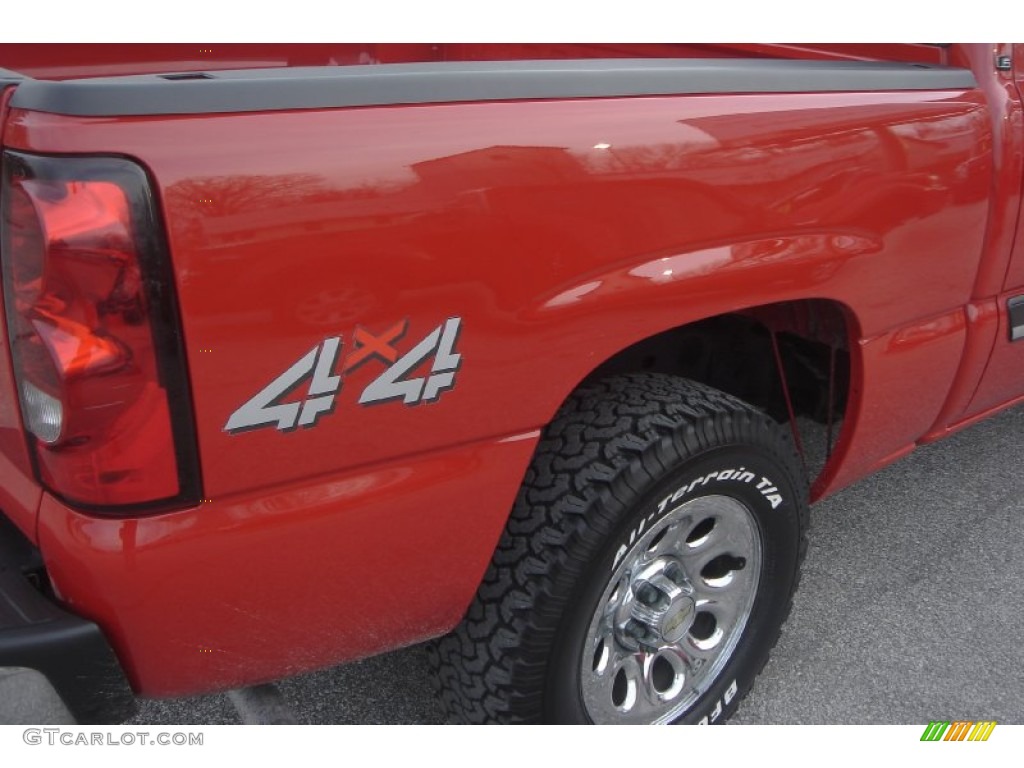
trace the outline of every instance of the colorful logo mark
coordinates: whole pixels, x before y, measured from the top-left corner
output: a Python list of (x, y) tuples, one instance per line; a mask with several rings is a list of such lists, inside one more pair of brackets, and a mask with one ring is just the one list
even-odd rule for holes
[(930, 721), (920, 739), (922, 741), (987, 741), (997, 723), (993, 721), (981, 721), (977, 722), (969, 721)]

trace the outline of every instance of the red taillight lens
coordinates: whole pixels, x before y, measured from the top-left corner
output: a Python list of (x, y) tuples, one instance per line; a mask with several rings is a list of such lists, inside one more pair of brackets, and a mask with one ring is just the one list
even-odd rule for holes
[(50, 490), (72, 503), (92, 507), (160, 507), (197, 501), (199, 494), (195, 442), (169, 265), (159, 240), (156, 215), (144, 172), (131, 161), (111, 158), (51, 158), (4, 152), (2, 253), (4, 293), (12, 355), (25, 427), (30, 435), (40, 479)]

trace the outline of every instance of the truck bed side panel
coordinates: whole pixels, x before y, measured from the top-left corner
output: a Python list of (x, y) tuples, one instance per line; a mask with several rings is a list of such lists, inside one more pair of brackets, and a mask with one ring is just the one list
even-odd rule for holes
[[(420, 639), (455, 622), (474, 590), (530, 456), (535, 436), (573, 387), (604, 360), (638, 340), (700, 318), (782, 300), (828, 297), (851, 309), (862, 375), (851, 429), (868, 431), (842, 454), (858, 472), (913, 443), (933, 423), (957, 369), (964, 333), (963, 314), (979, 264), (991, 169), (990, 134), (983, 98), (974, 90), (913, 92), (715, 95), (450, 104), (169, 117), (85, 118), (16, 111), (4, 140), (29, 152), (113, 152), (138, 158), (152, 174), (167, 222), (184, 322), (208, 504), (172, 515), (126, 523), (85, 519), (47, 499), (41, 515), (42, 544), (64, 598), (110, 625), (142, 691), (158, 694), (237, 684), (249, 669), (267, 678)], [(325, 339), (340, 339), (342, 368), (358, 331), (385, 342), (383, 354), (403, 353), (452, 317), (460, 320), (458, 376), (434, 403), (359, 405), (360, 396), (386, 366), (378, 359), (345, 371), (334, 409), (308, 428), (224, 431), (233, 412)], [(888, 378), (910, 376), (914, 407), (892, 408)], [(174, 627), (176, 605), (204, 615), (202, 626)], [(399, 628), (394, 611), (411, 596), (411, 619)], [(377, 489), (379, 472), (409, 477)], [(256, 631), (286, 615), (295, 625)], [(346, 563), (366, 578), (353, 583)], [(467, 528), (460, 542), (441, 540)]]
[[(8, 133), (11, 142), (52, 151), (123, 151), (140, 158), (155, 176), (166, 214), (187, 336), (207, 497), (215, 498), (462, 442), (526, 430), (543, 425), (572, 388), (604, 359), (639, 339), (705, 316), (784, 299), (830, 297), (852, 308), (865, 340), (935, 317), (967, 303), (979, 260), (989, 177), (986, 115), (978, 93), (748, 95), (424, 106), (196, 117), (89, 120), (17, 112)], [(462, 365), (455, 388), (427, 407), (356, 405), (380, 367), (365, 365), (345, 377), (335, 411), (312, 428), (284, 434), (272, 428), (234, 435), (223, 430), (230, 414), (322, 340), (340, 336), (344, 356), (357, 326), (376, 336), (407, 319), (402, 351), (450, 317), (460, 317)], [(922, 434), (917, 412), (894, 439), (910, 442)], [(947, 389), (952, 377), (943, 369), (928, 384)]]

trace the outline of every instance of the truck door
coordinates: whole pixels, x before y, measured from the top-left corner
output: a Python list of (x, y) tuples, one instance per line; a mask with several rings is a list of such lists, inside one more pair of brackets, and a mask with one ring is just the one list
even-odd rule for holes
[[(995, 114), (992, 119), (1002, 119), (1007, 134), (1002, 144), (1002, 167), (1015, 177), (1001, 187), (998, 178), (992, 203), (994, 213), (989, 222), (990, 229), (1005, 229), (1007, 238), (1013, 243), (1008, 266), (994, 308), (998, 324), (990, 358), (972, 399), (963, 415), (964, 419), (980, 416), (1009, 402), (1024, 397), (1024, 223), (1021, 219), (1022, 171), (1024, 148), (1024, 114), (1020, 97), (1024, 90), (1024, 44), (997, 46), (993, 62), (997, 75), (1009, 100), (1004, 115)], [(990, 289), (979, 295), (979, 301), (991, 293)], [(993, 307), (991, 300), (978, 304)]]

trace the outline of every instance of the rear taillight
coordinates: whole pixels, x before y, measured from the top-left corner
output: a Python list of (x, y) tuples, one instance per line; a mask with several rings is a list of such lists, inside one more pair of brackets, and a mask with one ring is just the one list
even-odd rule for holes
[(24, 423), (43, 485), (70, 503), (113, 513), (144, 508), (160, 509), (199, 501), (198, 466), (184, 358), (172, 288), (172, 277), (146, 175), (138, 165), (124, 159), (43, 157), (7, 152), (3, 153), (2, 234), (0, 241), (4, 297), (12, 355)]

